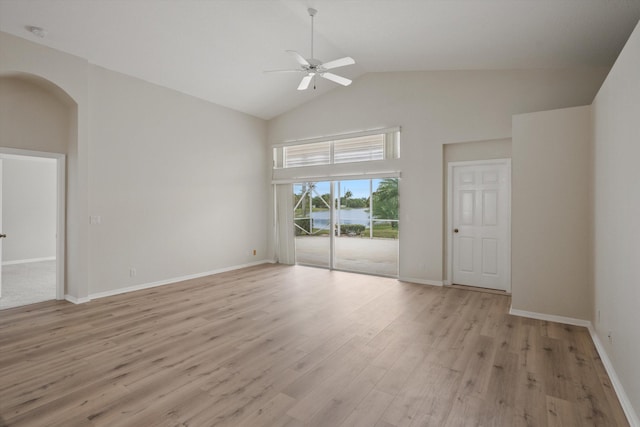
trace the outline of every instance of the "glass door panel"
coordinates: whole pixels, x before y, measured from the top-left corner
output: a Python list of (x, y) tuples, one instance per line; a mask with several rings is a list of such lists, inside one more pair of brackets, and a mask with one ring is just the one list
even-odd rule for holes
[(330, 233), (332, 220), (331, 215), (331, 182), (306, 182), (293, 185), (294, 199), (294, 226), (296, 263), (300, 264), (332, 268), (331, 261), (331, 238)]
[(335, 182), (337, 196), (335, 204), (336, 213), (335, 254), (335, 269), (389, 276), (398, 276), (398, 179), (383, 179), (352, 180)]

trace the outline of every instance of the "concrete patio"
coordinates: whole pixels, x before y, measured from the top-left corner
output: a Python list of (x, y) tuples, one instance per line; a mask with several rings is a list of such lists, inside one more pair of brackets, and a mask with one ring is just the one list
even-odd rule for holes
[[(355, 237), (344, 237), (336, 237), (335, 244), (335, 269), (389, 276), (398, 276), (397, 262), (398, 258), (398, 239), (387, 239)], [(297, 236), (295, 240), (296, 250), (296, 262), (300, 264), (329, 267), (330, 239), (328, 235), (322, 236)]]

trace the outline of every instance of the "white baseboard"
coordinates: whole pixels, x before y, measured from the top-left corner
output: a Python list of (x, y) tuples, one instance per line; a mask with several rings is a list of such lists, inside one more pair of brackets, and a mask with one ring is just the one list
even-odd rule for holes
[(425, 279), (421, 279), (408, 277), (399, 277), (398, 280), (400, 281), (414, 283), (427, 285), (436, 286), (443, 286), (443, 285), (442, 281), (437, 281)]
[(80, 304), (85, 303), (90, 301), (90, 299), (89, 297), (77, 298), (71, 295), (67, 295), (69, 294), (65, 295), (64, 299), (74, 304)]
[(49, 261), (55, 261), (56, 257), (54, 255), (53, 257), (49, 257), (35, 258), (18, 260), (8, 261), (3, 261), (2, 264), (3, 266), (8, 265), (14, 265), (18, 264), (31, 263)]
[(610, 379), (629, 423), (631, 427), (640, 427), (640, 419), (636, 413), (613, 367), (613, 365), (595, 329), (590, 323), (588, 328), (595, 346), (600, 356), (601, 360)]
[(588, 330), (607, 373), (612, 383), (615, 392), (631, 427), (640, 427), (640, 421), (623, 387), (608, 355), (591, 322), (587, 320), (577, 319), (540, 313), (532, 312), (510, 308), (509, 313), (513, 315), (541, 320), (551, 321), (573, 325), (586, 327)]
[(141, 284), (128, 287), (90, 294), (88, 299), (97, 299), (121, 294), (156, 287), (183, 281), (207, 276), (239, 269), (273, 262), (270, 260), (261, 260), (259, 261), (217, 269), (210, 271), (172, 278), (154, 282)]
[(588, 328), (591, 324), (591, 322), (587, 320), (573, 318), (542, 313), (532, 312), (510, 308), (509, 314), (513, 315), (541, 320), (549, 321), (577, 326), (580, 326)]

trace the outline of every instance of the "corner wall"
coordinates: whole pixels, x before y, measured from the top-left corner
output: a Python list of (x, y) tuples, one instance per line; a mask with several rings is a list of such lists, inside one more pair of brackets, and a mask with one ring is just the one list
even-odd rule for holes
[(640, 192), (640, 168), (638, 164), (640, 157), (640, 24), (638, 24), (593, 102), (592, 109), (594, 156), (594, 238), (593, 243), (595, 304), (592, 316), (598, 337), (603, 344), (622, 385), (635, 412), (635, 423), (640, 426), (640, 370), (637, 365), (640, 360)]
[(513, 116), (512, 167), (512, 309), (583, 320), (590, 319), (593, 305), (591, 286), (590, 243), (591, 205), (590, 201), (591, 129), (590, 106), (518, 115)]

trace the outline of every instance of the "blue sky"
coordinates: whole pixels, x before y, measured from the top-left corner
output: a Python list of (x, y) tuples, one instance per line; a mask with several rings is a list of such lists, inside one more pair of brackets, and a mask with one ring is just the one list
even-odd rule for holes
[[(340, 181), (340, 196), (343, 196), (347, 190), (351, 191), (353, 198), (365, 198), (369, 197), (369, 179), (365, 180), (356, 180)], [(318, 194), (325, 194), (329, 193), (330, 183), (328, 182), (318, 182), (316, 185), (316, 190)], [(375, 191), (382, 179), (373, 179), (373, 191)], [(294, 189), (295, 192), (300, 192), (299, 187), (296, 185)]]
[[(352, 192), (352, 198), (365, 198), (369, 197), (369, 180), (350, 180), (348, 181), (341, 181), (340, 186), (340, 196), (343, 196), (346, 192), (348, 190)], [(379, 179), (373, 179), (373, 191), (375, 191), (381, 180)]]

